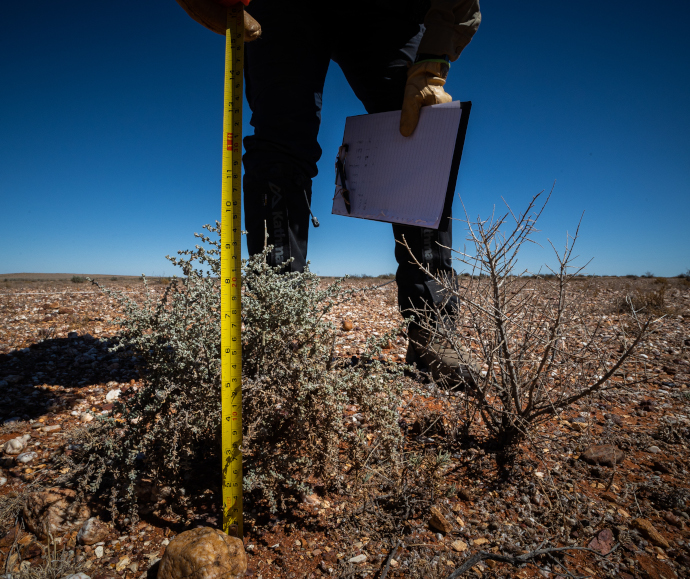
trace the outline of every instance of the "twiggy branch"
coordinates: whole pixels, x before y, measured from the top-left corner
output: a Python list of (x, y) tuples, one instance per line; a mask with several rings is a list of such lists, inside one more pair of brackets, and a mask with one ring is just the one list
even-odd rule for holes
[(478, 563), (485, 560), (492, 560), (507, 563), (514, 566), (519, 566), (539, 557), (560, 552), (577, 551), (583, 551), (592, 553), (600, 557), (607, 557), (619, 547), (619, 542), (606, 555), (602, 555), (599, 551), (584, 547), (555, 547), (543, 549), (539, 549), (517, 556), (511, 556), (481, 551), (473, 555), (461, 566), (450, 574), (446, 579), (455, 579), (459, 577)]

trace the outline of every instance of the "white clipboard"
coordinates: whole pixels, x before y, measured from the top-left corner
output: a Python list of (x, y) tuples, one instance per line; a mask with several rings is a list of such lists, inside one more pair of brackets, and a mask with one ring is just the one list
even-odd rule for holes
[(346, 121), (343, 143), (336, 159), (336, 187), (333, 202), (332, 214), (437, 229), (445, 229), (450, 213), (460, 162), (472, 102), (455, 102), (421, 108), (419, 124), (411, 137), (404, 137), (399, 133), (400, 111), (348, 117)]

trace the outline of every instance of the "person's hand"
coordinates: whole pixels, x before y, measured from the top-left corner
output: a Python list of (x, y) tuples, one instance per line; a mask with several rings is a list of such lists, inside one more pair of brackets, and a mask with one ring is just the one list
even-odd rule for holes
[(413, 133), (418, 123), (420, 110), (422, 106), (452, 102), (452, 96), (445, 92), (444, 87), (449, 69), (449, 65), (445, 62), (431, 61), (421, 61), (411, 66), (407, 74), (407, 82), (405, 87), (400, 124), (400, 131), (403, 136), (408, 137)]
[[(195, 20), (207, 28), (215, 32), (224, 36), (226, 31), (227, 17), (227, 7), (221, 3), (221, 0), (176, 0), (181, 7)], [(245, 10), (244, 13), (244, 23), (245, 29), (244, 40), (247, 42), (257, 39), (261, 34), (261, 28), (258, 22)]]

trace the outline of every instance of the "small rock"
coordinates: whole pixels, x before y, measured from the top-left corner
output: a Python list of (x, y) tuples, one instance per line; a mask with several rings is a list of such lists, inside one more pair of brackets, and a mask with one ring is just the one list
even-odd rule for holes
[(473, 500), (473, 497), (470, 491), (466, 489), (461, 487), (457, 492), (457, 496), (463, 500), (468, 502)]
[(352, 330), (353, 328), (353, 324), (352, 320), (348, 319), (343, 319), (342, 322), (342, 330), (348, 332)]
[(398, 560), (392, 559), (390, 561), (390, 566), (394, 568), (396, 568), (399, 564)]
[(624, 457), (623, 451), (613, 445), (597, 445), (589, 448), (578, 458), (590, 464), (601, 465), (612, 467), (616, 464), (620, 464)]
[(603, 499), (609, 502), (616, 504), (618, 504), (618, 497), (614, 494), (610, 492), (603, 492), (601, 496)]
[(597, 536), (589, 543), (588, 547), (599, 552), (603, 555), (606, 555), (611, 552), (614, 542), (614, 537), (612, 531), (607, 528), (599, 532)]
[(19, 455), (25, 448), (28, 441), (25, 437), (18, 437), (5, 442), (3, 449), (5, 454), (12, 455)]
[(83, 412), (79, 417), (80, 421), (86, 423), (92, 422), (94, 418), (92, 414), (88, 412)]
[[(61, 307), (57, 310), (59, 314), (70, 314), (74, 313), (74, 309), (67, 307)], [(72, 338), (71, 334), (75, 334), (79, 335), (75, 332), (69, 332), (68, 334), (68, 338)]]
[(684, 524), (682, 520), (671, 512), (666, 512), (663, 516), (666, 521), (670, 524), (677, 527), (682, 529), (684, 528)]
[(49, 425), (51, 426), (46, 426), (42, 428), (41, 427), (41, 431), (46, 433), (53, 432), (61, 430), (61, 426), (59, 425)]
[(351, 563), (362, 563), (366, 561), (368, 557), (364, 554), (360, 554), (349, 559), (348, 562)]
[(105, 540), (108, 535), (110, 530), (107, 525), (106, 525), (96, 517), (93, 517), (86, 520), (80, 529), (77, 535), (77, 542), (83, 545), (91, 545)]
[(319, 506), (322, 503), (316, 494), (310, 494), (312, 495), (305, 496), (303, 500), (304, 503), (306, 504)]
[(90, 516), (90, 510), (84, 505), (75, 504), (76, 491), (69, 489), (54, 488), (33, 493), (28, 497), (23, 510), (23, 518), (27, 528), (42, 540), (46, 539), (49, 535), (61, 536), (76, 527), (81, 527)]
[(632, 521), (632, 526), (642, 532), (649, 540), (649, 541), (655, 545), (668, 549), (670, 545), (666, 539), (660, 534), (648, 520), (641, 518), (637, 518)]
[(130, 563), (130, 559), (128, 556), (124, 556), (116, 563), (116, 567), (115, 568), (117, 572), (119, 572), (125, 569)]
[(90, 576), (89, 576), (82, 572), (77, 573), (68, 575), (62, 579), (90, 579)]
[(648, 452), (656, 454), (657, 454), (662, 451), (661, 450), (658, 446), (652, 446), (648, 448)]
[(28, 451), (18, 455), (15, 459), (17, 463), (26, 464), (30, 462), (38, 457), (37, 453), (32, 451)]
[(8, 479), (6, 477), (2, 476), (0, 476), (0, 487), (4, 486), (7, 482)]
[(451, 547), (454, 551), (458, 552), (462, 552), (466, 550), (468, 548), (468, 544), (465, 542), (461, 540), (457, 540), (452, 543), (451, 542)]
[(98, 545), (94, 550), (94, 553), (97, 558), (99, 559), (103, 557), (104, 553), (104, 549), (102, 545)]
[(431, 507), (431, 517), (429, 523), (431, 527), (443, 533), (448, 533), (452, 532), (453, 528), (451, 523), (447, 520), (438, 507)]
[(106, 400), (109, 404), (110, 403), (120, 398), (121, 393), (121, 389), (115, 389), (109, 391), (106, 396)]
[(183, 532), (175, 537), (168, 546), (160, 562), (157, 579), (238, 579), (246, 574), (247, 567), (247, 560), (242, 541), (235, 537), (231, 537), (219, 530), (206, 527), (202, 527)]

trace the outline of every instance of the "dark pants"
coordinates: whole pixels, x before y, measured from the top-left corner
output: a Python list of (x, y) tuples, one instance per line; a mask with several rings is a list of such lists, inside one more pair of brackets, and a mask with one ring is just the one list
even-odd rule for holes
[[(323, 87), (331, 59), (339, 65), (353, 90), (370, 114), (401, 109), (408, 64), (414, 60), (424, 28), (421, 23), (426, 9), (425, 2), (417, 0), (376, 0), (369, 3), (306, 1), (297, 3), (280, 0), (253, 0), (248, 10), (262, 25), (262, 38), (246, 45), (246, 94), (252, 112), (251, 123), (256, 132), (244, 139), (244, 201), (248, 248), (251, 255), (263, 251), (265, 227), (268, 232), (268, 244), (275, 246), (270, 259), (275, 266), (292, 257), (291, 271), (302, 271), (306, 264), (312, 177), (317, 175), (317, 163), (322, 153), (317, 138), (320, 123)], [(453, 273), (450, 251), (440, 246), (452, 247), (451, 224), (443, 231), (393, 224), (395, 242), (405, 239), (418, 260), (433, 271)], [(398, 297), (401, 310), (440, 302), (438, 288), (413, 261), (405, 247), (396, 243)]]

